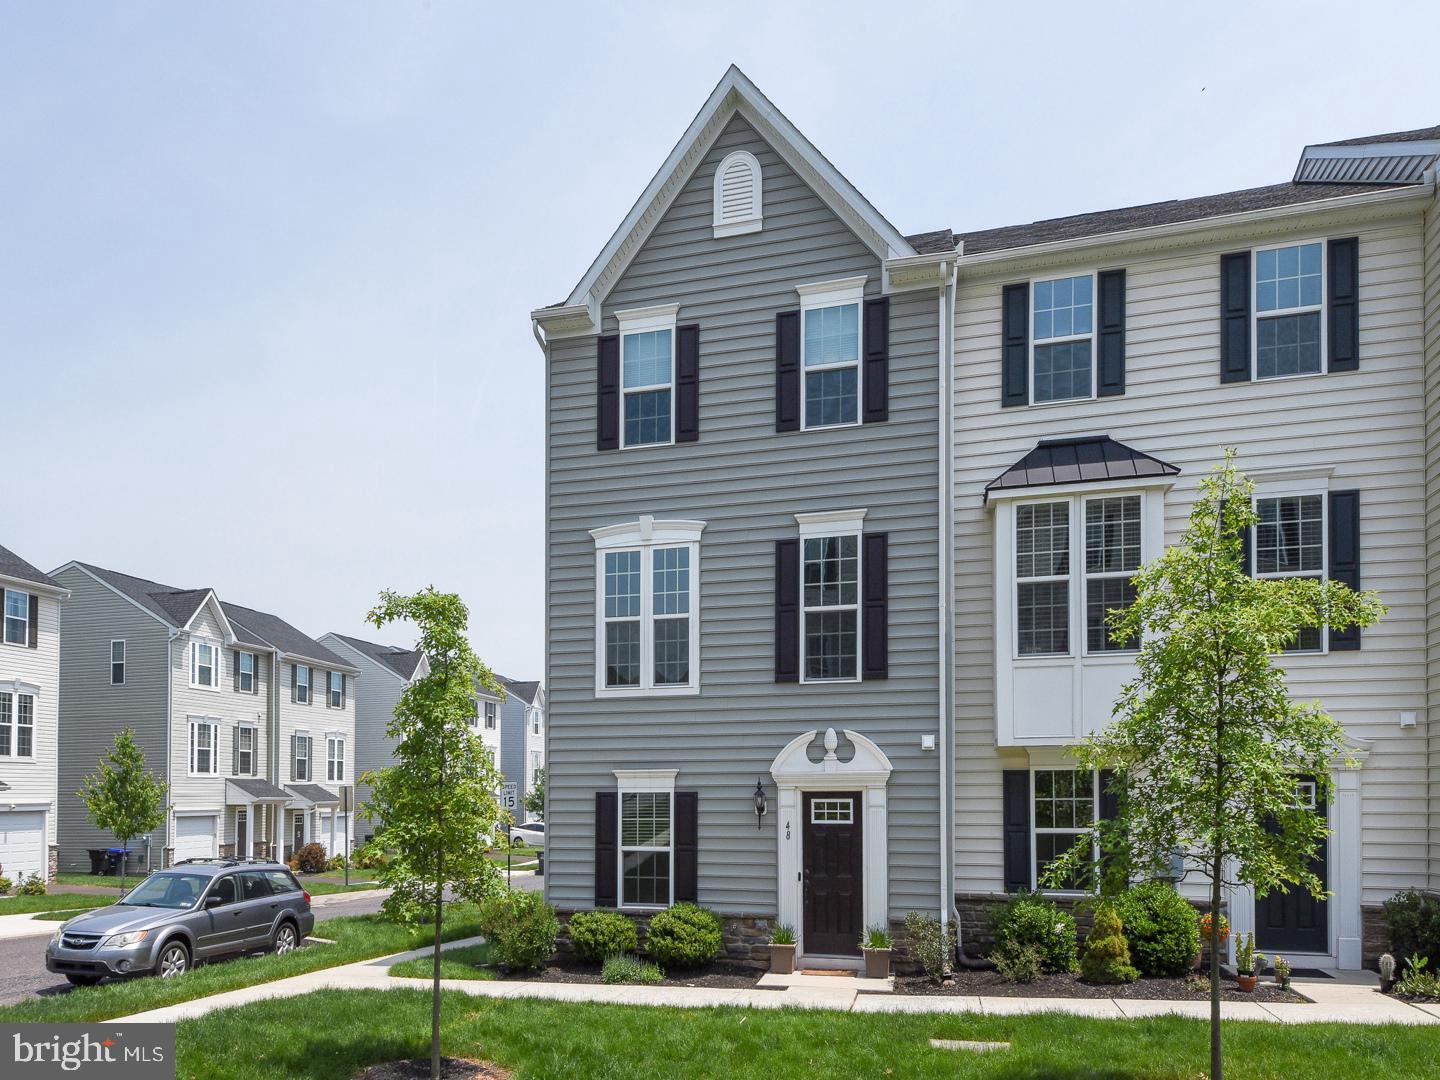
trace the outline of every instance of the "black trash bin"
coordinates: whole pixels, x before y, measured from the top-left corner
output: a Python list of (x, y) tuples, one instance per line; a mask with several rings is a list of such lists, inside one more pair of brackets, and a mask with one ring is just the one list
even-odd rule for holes
[(537, 876), (543, 877), (545, 872), (544, 863), (545, 865), (545, 854), (543, 849), (537, 853)]
[(106, 850), (105, 872), (106, 876), (118, 876), (122, 868), (122, 861), (128, 853), (123, 848), (110, 848)]
[(88, 849), (88, 853), (90, 860), (90, 873), (93, 875), (101, 875), (104, 871), (106, 852), (104, 849)]

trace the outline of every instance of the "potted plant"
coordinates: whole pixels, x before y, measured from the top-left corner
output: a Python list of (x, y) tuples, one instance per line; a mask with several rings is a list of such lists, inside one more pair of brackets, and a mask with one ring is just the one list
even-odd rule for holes
[[(1211, 913), (1207, 912), (1202, 915), (1200, 922), (1200, 935), (1201, 947), (1196, 953), (1191, 966), (1198, 971), (1203, 965), (1204, 950), (1209, 941), (1212, 923)], [(1227, 917), (1222, 912), (1220, 916), (1219, 939), (1220, 946), (1223, 951), (1228, 941), (1229, 929)]]
[(1255, 965), (1256, 957), (1253, 934), (1247, 933), (1238, 941), (1236, 953), (1237, 986), (1243, 992), (1253, 992), (1257, 982)]
[(886, 978), (889, 974), (891, 953), (893, 944), (890, 934), (885, 927), (877, 925), (867, 928), (860, 942), (865, 961), (865, 978)]
[(794, 972), (796, 941), (793, 928), (784, 924), (777, 924), (772, 932), (769, 947), (771, 973), (787, 975)]
[(1283, 990), (1289, 990), (1292, 970), (1292, 964), (1282, 956), (1278, 955), (1274, 958), (1273, 966), (1276, 985)]

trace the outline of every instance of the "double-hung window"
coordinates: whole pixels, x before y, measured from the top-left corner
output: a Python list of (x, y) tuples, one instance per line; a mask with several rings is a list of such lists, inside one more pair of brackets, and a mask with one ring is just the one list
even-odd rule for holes
[(1324, 321), (1322, 317), (1322, 300), (1324, 293), (1324, 241), (1314, 242), (1255, 250), (1254, 257), (1255, 378), (1262, 379), (1320, 373), (1324, 351)]
[(190, 737), (189, 770), (192, 775), (218, 775), (218, 756), (217, 752), (218, 730), (218, 723), (210, 719), (191, 718), (189, 725)]
[(489, 700), (484, 703), (484, 727), (488, 730), (495, 730), (497, 726), (497, 703)]
[(622, 789), (619, 798), (619, 812), (621, 904), (626, 907), (669, 907), (672, 899), (672, 814), (673, 792), (655, 790), (627, 791)]
[(311, 668), (307, 665), (293, 665), (294, 677), (293, 694), (295, 702), (308, 704), (310, 699)]
[(542, 734), (541, 719), (541, 712), (537, 709), (532, 709), (530, 714), (531, 726), (531, 731), (533, 735), (538, 736)]
[(33, 695), (16, 691), (0, 691), (0, 758), (34, 758), (34, 719), (35, 699)]
[(1095, 393), (1093, 352), (1094, 300), (1094, 277), (1090, 274), (1036, 281), (1032, 285), (1032, 402), (1037, 404), (1093, 397)]
[(345, 677), (342, 672), (332, 671), (328, 673), (328, 694), (327, 705), (332, 708), (343, 708), (345, 703)]
[[(1326, 578), (1326, 547), (1325, 494), (1311, 493), (1256, 498), (1257, 521), (1254, 527), (1253, 556), (1255, 576), (1263, 578), (1307, 577), (1322, 581)], [(1322, 651), (1326, 632), (1322, 627), (1303, 628), (1291, 651)]]
[(30, 594), (21, 591), (4, 589), (4, 641), (8, 644), (23, 646), (28, 645), (28, 638)]
[(802, 537), (803, 678), (805, 682), (857, 680), (859, 670), (859, 617), (860, 533), (848, 533), (840, 535)]
[(1112, 640), (1108, 616), (1110, 611), (1129, 607), (1137, 597), (1132, 575), (1140, 568), (1142, 557), (1142, 501), (1139, 495), (1120, 496), (1085, 499), (1085, 571), (1086, 649), (1091, 653), (1133, 650), (1139, 643), (1132, 637), (1122, 643)]
[(698, 690), (698, 573), (700, 522), (680, 521), (657, 522), (647, 517), (633, 525), (610, 526), (592, 531), (597, 544), (597, 592), (596, 687), (598, 693), (686, 693)]
[(343, 782), (345, 778), (345, 739), (338, 737), (332, 736), (327, 738), (327, 780), (335, 782)]
[(126, 680), (126, 662), (127, 642), (123, 639), (115, 639), (110, 642), (110, 685), (124, 685)]
[(254, 694), (256, 685), (256, 674), (255, 670), (256, 654), (242, 650), (237, 656), (237, 688), (240, 692)]
[(1015, 551), (1017, 654), (1021, 656), (1062, 655), (1070, 652), (1070, 501), (1064, 500), (1021, 504), (1015, 508)]
[(617, 312), (620, 338), (621, 400), (621, 446), (626, 447), (670, 444), (674, 440), (675, 354), (677, 305), (671, 305)]
[(191, 667), (190, 682), (191, 686), (215, 689), (218, 685), (218, 660), (219, 650), (216, 645), (201, 641), (191, 641)]
[(804, 381), (802, 399), (802, 428), (807, 429), (858, 424), (861, 387), (860, 351), (865, 277), (798, 286), (801, 299), (801, 365)]
[[(1044, 871), (1054, 859), (1068, 851), (1083, 837), (1089, 837), (1092, 845), (1092, 862), (1099, 858), (1095, 830), (1099, 802), (1098, 773), (1086, 770), (1040, 768), (1032, 770), (1032, 844), (1035, 887), (1039, 888)], [(1065, 891), (1082, 891), (1090, 886), (1083, 876), (1076, 875), (1058, 886)]]
[(257, 728), (248, 724), (240, 724), (236, 730), (234, 774), (241, 776), (253, 775), (257, 771), (255, 767), (255, 758), (258, 734)]
[(293, 752), (292, 773), (296, 781), (304, 782), (310, 780), (310, 749), (311, 741), (308, 735), (297, 731), (293, 737)]

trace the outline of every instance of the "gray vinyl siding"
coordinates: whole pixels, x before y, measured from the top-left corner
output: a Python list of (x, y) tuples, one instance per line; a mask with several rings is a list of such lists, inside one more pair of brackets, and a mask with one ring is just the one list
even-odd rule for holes
[[(1319, 698), (1353, 737), (1374, 742), (1362, 775), (1362, 901), (1375, 904), (1400, 889), (1426, 882), (1426, 552), (1415, 514), (1425, 495), (1425, 396), (1423, 391), (1422, 233), (1413, 208), (1381, 221), (1303, 218), (1284, 232), (1198, 240), (1183, 248), (1142, 255), (1108, 252), (1103, 262), (1054, 260), (1040, 269), (1023, 266), (964, 279), (957, 298), (956, 625), (956, 886), (961, 891), (998, 890), (1002, 885), (1001, 769), (1027, 767), (1024, 750), (997, 750), (994, 683), (992, 519), (983, 506), (983, 487), (1045, 437), (1103, 433), (1182, 468), (1164, 503), (1165, 543), (1178, 542), (1199, 483), (1228, 446), (1236, 447), (1241, 470), (1333, 466), (1329, 490), (1360, 489), (1362, 587), (1378, 590), (1391, 611), (1380, 625), (1364, 632), (1362, 651), (1284, 658), (1297, 698)], [(1359, 235), (1361, 367), (1356, 372), (1226, 385), (1219, 383), (1219, 256), (1224, 252), (1302, 239)], [(1098, 267), (1127, 267), (1127, 379), (1124, 397), (1030, 408), (1000, 409), (1001, 287), (1008, 282)], [(1418, 710), (1421, 724), (1404, 730), (1398, 713)], [(1430, 524), (1432, 551), (1437, 517), (1432, 493)], [(1431, 635), (1437, 625), (1432, 578)]]
[[(774, 314), (800, 307), (795, 285), (866, 274), (866, 296), (880, 295), (880, 263), (748, 125), (738, 118), (729, 124), (603, 304), (603, 333), (615, 332), (614, 310), (678, 301), (678, 324), (700, 324), (700, 441), (695, 444), (604, 452), (596, 451), (596, 343), (593, 337), (557, 341), (551, 348), (548, 378), (548, 827), (547, 896), (561, 908), (586, 908), (593, 903), (594, 793), (615, 790), (615, 769), (677, 768), (676, 789), (699, 792), (698, 899), (723, 913), (773, 914), (776, 909), (776, 812), (757, 825), (750, 794), (761, 777), (775, 799), (768, 766), (788, 741), (810, 729), (853, 728), (878, 742), (895, 766), (888, 790), (891, 915), (934, 906), (938, 868), (938, 761), (919, 747), (937, 725), (937, 476), (936, 303), (933, 291), (891, 298), (890, 422), (853, 428), (777, 434), (774, 429)], [(866, 507), (865, 530), (889, 533), (889, 680), (843, 685), (778, 685), (773, 680), (774, 543), (798, 535), (794, 513)], [(595, 549), (589, 530), (644, 515), (705, 520), (699, 557), (701, 693), (696, 697), (595, 699)], [(740, 147), (757, 155), (764, 173), (764, 231), (718, 240), (712, 236), (712, 177), (722, 156)]]
[(1425, 326), (1425, 359), (1424, 398), (1426, 439), (1425, 530), (1426, 555), (1425, 582), (1427, 662), (1426, 677), (1427, 710), (1425, 728), (1428, 734), (1426, 764), (1428, 800), (1428, 882), (1430, 889), (1440, 889), (1440, 204), (1433, 200), (1425, 212), (1423, 233)]
[[(370, 797), (370, 786), (359, 782), (364, 773), (392, 766), (395, 741), (385, 734), (406, 683), (391, 670), (380, 665), (335, 635), (328, 634), (318, 640), (325, 646), (358, 669), (361, 673), (352, 680), (355, 734), (353, 756), (355, 765), (356, 799), (357, 808), (365, 806)], [(360, 814), (356, 825), (357, 839), (373, 832), (380, 822), (367, 820)], [(288, 757), (284, 763), (283, 777), (289, 777)]]
[[(64, 604), (60, 657), (60, 695), (58, 773), (58, 805), (60, 869), (89, 871), (88, 849), (115, 846), (114, 837), (90, 824), (84, 804), (76, 795), (85, 777), (93, 774), (121, 728), (132, 727), (149, 769), (166, 778), (166, 642), (168, 630), (156, 619), (76, 567), (53, 575), (71, 592)], [(110, 684), (110, 640), (123, 638), (127, 643), (126, 682), (118, 687)], [(155, 863), (158, 867), (166, 834), (163, 826), (150, 836)], [(132, 840), (132, 849), (143, 848), (143, 840)]]
[(507, 695), (501, 706), (500, 724), (502, 737), (499, 765), (506, 781), (517, 783), (517, 797), (520, 803), (515, 812), (516, 821), (526, 820), (528, 815), (522, 806), (529, 778), (526, 766), (526, 704), (517, 698)]

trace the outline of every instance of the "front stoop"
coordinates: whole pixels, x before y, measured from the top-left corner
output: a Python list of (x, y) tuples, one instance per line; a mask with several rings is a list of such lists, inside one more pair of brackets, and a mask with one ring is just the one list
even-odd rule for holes
[(758, 980), (757, 986), (769, 989), (787, 989), (791, 988), (885, 994), (894, 993), (894, 976), (883, 979), (873, 979), (850, 975), (821, 975), (798, 973), (787, 975), (767, 973)]

